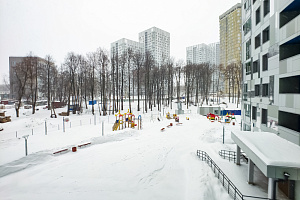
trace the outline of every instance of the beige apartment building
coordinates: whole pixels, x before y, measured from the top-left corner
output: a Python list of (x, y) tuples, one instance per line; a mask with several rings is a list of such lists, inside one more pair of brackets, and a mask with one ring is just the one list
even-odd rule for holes
[[(239, 64), (241, 63), (241, 54), (242, 50), (241, 46), (242, 42), (241, 27), (242, 21), (241, 19), (242, 15), (241, 10), (242, 4), (238, 3), (224, 13), (219, 17), (219, 22), (220, 44), (220, 64), (224, 67), (234, 63)], [(224, 94), (228, 94), (229, 92), (229, 82), (225, 80), (223, 88), (224, 88)], [(237, 91), (235, 88), (235, 93), (237, 93)]]

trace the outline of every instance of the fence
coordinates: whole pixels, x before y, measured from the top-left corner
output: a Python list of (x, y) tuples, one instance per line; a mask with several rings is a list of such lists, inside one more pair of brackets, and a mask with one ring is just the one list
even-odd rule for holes
[(255, 199), (268, 199), (268, 198), (243, 195), (237, 188), (229, 179), (224, 173), (209, 156), (205, 151), (197, 150), (197, 156), (203, 161), (207, 161), (205, 162), (209, 165), (216, 176), (220, 181), (227, 192), (234, 200), (238, 200)]
[(86, 118), (67, 120), (66, 120), (68, 117), (61, 118), (60, 122), (56, 121), (46, 120), (41, 120), (33, 122), (34, 126), (29, 125), (28, 123), (28, 128), (18, 129), (14, 131), (7, 132), (3, 132), (2, 136), (1, 137), (2, 140), (6, 140), (15, 138), (19, 138), (25, 135), (47, 135), (52, 132), (56, 132), (58, 131), (65, 132), (65, 130), (70, 129), (75, 127), (91, 125), (97, 125), (102, 124), (103, 126), (103, 120), (109, 120), (109, 118), (107, 117), (101, 117), (94, 115), (94, 116)]
[[(235, 151), (221, 150), (220, 149), (219, 154), (222, 158), (227, 159), (230, 161), (234, 161), (236, 164), (236, 160), (237, 156)], [(241, 152), (240, 156), (241, 160), (242, 160), (247, 163), (248, 163), (248, 159), (246, 155), (242, 152)]]

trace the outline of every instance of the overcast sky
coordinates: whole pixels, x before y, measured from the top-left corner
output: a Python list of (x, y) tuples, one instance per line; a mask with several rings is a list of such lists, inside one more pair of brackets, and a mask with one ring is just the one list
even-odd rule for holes
[(219, 16), (236, 4), (241, 0), (151, 0), (146, 1), (142, 0), (0, 0), (0, 82), (1, 84), (4, 76), (8, 76), (9, 60), (9, 56), (26, 56), (31, 52), (35, 55), (43, 58), (48, 54), (53, 56), (57, 66), (60, 66), (68, 52), (72, 51), (76, 53), (86, 55), (86, 53), (94, 51), (99, 47), (109, 50), (111, 43), (122, 38), (138, 41), (138, 33), (154, 26), (166, 31), (170, 33), (171, 49), (171, 56), (177, 60), (181, 59), (185, 60), (187, 46), (203, 43), (211, 43), (219, 41)]

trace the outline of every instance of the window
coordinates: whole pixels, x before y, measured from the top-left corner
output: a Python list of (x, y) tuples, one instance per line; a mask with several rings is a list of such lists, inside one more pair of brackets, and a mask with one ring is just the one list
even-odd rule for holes
[(256, 1), (257, 0), (253, 0), (253, 6), (254, 4)]
[(300, 119), (300, 115), (292, 113), (285, 112), (281, 111), (279, 111), (278, 124), (281, 126), (291, 129), (295, 131), (300, 132), (300, 122), (299, 124)]
[(269, 91), (268, 90), (269, 84), (263, 84), (262, 87), (262, 96), (264, 97), (268, 97), (269, 93), (268, 94)]
[(255, 85), (255, 96), (259, 96), (260, 92), (260, 85)]
[(280, 60), (286, 59), (294, 56), (300, 54), (300, 35), (291, 40), (281, 45), (280, 44), (279, 50), (279, 54)]
[(251, 73), (251, 63), (249, 62), (245, 64), (246, 66), (246, 75), (252, 74)]
[(283, 78), (280, 78), (279, 81), (279, 93), (287, 93), (296, 94), (300, 94), (300, 75), (295, 76)]
[(267, 109), (262, 109), (261, 123), (263, 124), (267, 124)]
[(251, 29), (251, 16), (246, 22), (243, 27), (244, 33), (245, 36)]
[(269, 42), (269, 27), (265, 28), (267, 29), (264, 29), (262, 34), (263, 36), (263, 43), (267, 42), (268, 40)]
[(292, 20), (300, 14), (300, 6), (299, 1), (294, 1), (291, 3), (281, 12), (279, 18), (280, 16), (280, 28)]
[(260, 21), (260, 6), (256, 11), (256, 26)]
[(250, 8), (251, 4), (250, 0), (246, 0), (244, 4), (244, 8), (247, 12)]
[(255, 49), (259, 47), (260, 45), (260, 34), (258, 34), (255, 38)]
[(259, 72), (258, 71), (258, 66), (259, 68), (258, 64), (258, 60), (257, 60), (253, 62), (253, 73)]
[(248, 93), (247, 95), (248, 90), (247, 87), (248, 89), (247, 84), (246, 82), (243, 86), (243, 100), (246, 101), (247, 101), (247, 99)]
[(262, 63), (263, 61), (262, 65), (263, 64), (262, 70), (264, 71), (268, 70), (268, 54), (266, 54), (262, 56)]
[(250, 58), (251, 56), (251, 39), (249, 39), (246, 43), (246, 60)]
[(270, 0), (264, 0), (264, 16), (266, 16), (270, 11)]
[(252, 119), (255, 120), (257, 119), (257, 107), (254, 107), (253, 105), (252, 110)]
[(245, 104), (244, 105), (245, 116), (251, 117), (250, 116), (250, 106), (251, 105)]

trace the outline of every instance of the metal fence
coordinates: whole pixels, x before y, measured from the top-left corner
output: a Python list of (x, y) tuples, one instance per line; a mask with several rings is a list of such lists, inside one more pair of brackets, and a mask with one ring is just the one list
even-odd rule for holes
[[(230, 161), (234, 161), (236, 163), (237, 156), (235, 151), (224, 150), (220, 150), (219, 153), (220, 156), (224, 159), (228, 159)], [(248, 158), (244, 152), (241, 152), (240, 156), (240, 160), (246, 162), (244, 163), (248, 163)]]
[(197, 150), (197, 155), (202, 161), (206, 161), (206, 163), (210, 166), (213, 171), (215, 175), (220, 181), (227, 192), (234, 200), (238, 200), (255, 199), (268, 199), (268, 198), (243, 195), (237, 188), (229, 179), (224, 173), (216, 164), (205, 151)]

